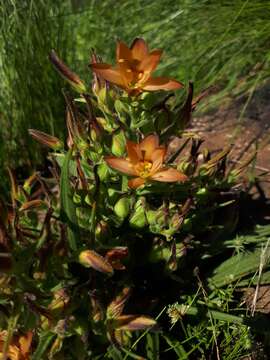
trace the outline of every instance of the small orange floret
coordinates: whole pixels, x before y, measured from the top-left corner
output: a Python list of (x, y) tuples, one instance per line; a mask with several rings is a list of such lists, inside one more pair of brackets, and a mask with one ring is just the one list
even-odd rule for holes
[(117, 43), (116, 58), (116, 67), (105, 63), (92, 63), (91, 66), (95, 74), (127, 91), (131, 95), (137, 95), (143, 91), (174, 90), (182, 87), (183, 84), (175, 80), (165, 77), (158, 77), (152, 78), (151, 75), (155, 70), (160, 60), (162, 54), (162, 50), (154, 50), (149, 52), (146, 42), (141, 38), (136, 38), (133, 42), (130, 48), (124, 43), (120, 41)]
[[(7, 352), (6, 354), (8, 359), (13, 360), (30, 360), (30, 350), (32, 341), (33, 333), (29, 331), (24, 335), (19, 337), (15, 336), (11, 341), (8, 347)], [(0, 356), (3, 355), (3, 351), (5, 342), (7, 337), (7, 332), (5, 331), (1, 331), (0, 334)]]
[(105, 158), (106, 161), (109, 166), (118, 171), (131, 176), (135, 176), (135, 178), (129, 180), (128, 185), (132, 188), (136, 188), (144, 184), (146, 181), (151, 180), (163, 182), (182, 182), (187, 180), (187, 176), (184, 174), (173, 168), (164, 168), (163, 165), (167, 149), (163, 146), (159, 146), (159, 139), (157, 135), (149, 135), (138, 144), (131, 141), (127, 141), (126, 146), (128, 156), (125, 158), (120, 158), (109, 156)]

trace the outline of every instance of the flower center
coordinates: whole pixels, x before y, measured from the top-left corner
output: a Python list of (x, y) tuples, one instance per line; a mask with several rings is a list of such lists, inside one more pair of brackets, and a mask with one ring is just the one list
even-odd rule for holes
[(136, 170), (138, 174), (141, 178), (145, 178), (149, 177), (150, 173), (151, 173), (152, 165), (153, 165), (152, 162), (148, 161), (140, 161), (136, 166)]

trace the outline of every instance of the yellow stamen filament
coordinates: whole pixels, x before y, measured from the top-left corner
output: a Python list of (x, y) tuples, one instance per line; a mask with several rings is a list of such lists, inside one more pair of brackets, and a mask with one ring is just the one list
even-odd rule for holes
[(152, 167), (152, 162), (147, 161), (143, 161), (139, 163), (135, 166), (135, 169), (138, 174), (141, 178), (146, 178), (150, 176)]

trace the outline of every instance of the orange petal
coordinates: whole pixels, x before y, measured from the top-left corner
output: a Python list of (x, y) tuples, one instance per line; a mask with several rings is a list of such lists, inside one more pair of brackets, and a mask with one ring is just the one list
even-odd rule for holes
[(142, 61), (148, 54), (148, 47), (144, 39), (140, 38), (136, 38), (133, 42), (131, 46), (132, 56), (135, 59)]
[(144, 160), (151, 161), (152, 159), (152, 155), (155, 149), (158, 148), (159, 144), (159, 139), (157, 135), (152, 134), (152, 135), (147, 136), (139, 145), (140, 150), (143, 152), (144, 152)]
[(19, 342), (22, 354), (25, 356), (29, 352), (32, 340), (33, 334), (31, 331), (28, 331), (26, 335), (19, 338)]
[(136, 175), (136, 174), (130, 161), (127, 160), (122, 158), (112, 157), (106, 157), (105, 160), (109, 166), (116, 170), (128, 175)]
[(119, 40), (117, 44), (116, 55), (116, 59), (117, 63), (121, 62), (124, 60), (132, 61), (132, 52), (129, 48), (124, 42), (120, 41)]
[(167, 90), (174, 90), (183, 87), (183, 85), (182, 83), (172, 79), (165, 77), (157, 77), (155, 78), (151, 78), (144, 83), (143, 88), (144, 90), (148, 91)]
[(162, 147), (157, 147), (153, 152), (151, 156), (151, 159), (153, 163), (158, 160), (161, 160), (163, 164), (164, 160), (167, 150), (164, 146), (160, 146)]
[(142, 157), (138, 144), (135, 143), (131, 141), (127, 140), (126, 143), (126, 147), (128, 155), (128, 157), (131, 163), (134, 164), (138, 163), (141, 159), (142, 161)]
[(128, 86), (129, 83), (133, 82), (136, 75), (132, 69), (131, 65), (128, 61), (124, 61), (124, 62), (118, 64), (121, 75), (125, 82), (125, 86)]
[(11, 345), (13, 344), (9, 345), (7, 354), (8, 358), (8, 359), (13, 360), (17, 360), (21, 358), (21, 353), (19, 348), (15, 345)]
[(155, 173), (156, 172), (161, 168), (164, 161), (164, 160), (167, 150), (165, 147), (161, 147), (154, 150), (154, 151), (151, 156), (151, 160), (153, 164), (153, 165), (151, 169), (151, 173)]
[(143, 59), (138, 68), (139, 71), (143, 71), (144, 72), (149, 73), (149, 77), (151, 74), (156, 68), (160, 60), (160, 58), (162, 54), (162, 50), (154, 50), (145, 58)]
[(112, 66), (108, 64), (102, 63), (94, 63), (96, 64), (91, 64), (92, 70), (98, 75), (102, 78), (108, 81), (121, 87), (125, 87), (125, 82), (122, 76), (122, 74), (120, 70), (112, 68)]
[(151, 176), (151, 179), (162, 182), (182, 182), (187, 180), (187, 176), (173, 168), (167, 168), (169, 169), (164, 169), (158, 172)]
[(138, 177), (137, 178), (131, 179), (128, 181), (128, 186), (131, 188), (135, 189), (144, 184), (145, 183), (145, 179)]

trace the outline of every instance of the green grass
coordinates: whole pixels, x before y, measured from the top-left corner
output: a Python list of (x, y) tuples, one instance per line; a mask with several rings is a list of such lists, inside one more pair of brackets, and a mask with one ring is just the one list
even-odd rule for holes
[(196, 89), (200, 90), (210, 85), (218, 85), (222, 91), (218, 92), (218, 98), (250, 91), (259, 72), (261, 82), (269, 76), (269, 70), (266, 65), (269, 58), (269, 22), (266, 15), (270, 5), (264, 1), (237, 1), (229, 6), (224, 0), (217, 4), (202, 0), (168, 1), (119, 0), (116, 7), (114, 0), (98, 1), (81, 1), (81, 7), (74, 1), (73, 8), (68, 1), (37, 1), (1, 0), (1, 63), (0, 72), (3, 90), (0, 99), (1, 116), (4, 125), (1, 129), (1, 160), (5, 162), (8, 156), (10, 166), (24, 165), (26, 160), (30, 163), (35, 162), (40, 158), (33, 143), (26, 132), (27, 128), (38, 128), (60, 136), (64, 131), (64, 108), (61, 90), (62, 83), (49, 64), (47, 56), (51, 48), (56, 48), (58, 52), (71, 66), (90, 80), (87, 65), (91, 48), (95, 48), (107, 61), (112, 61), (114, 57), (113, 43), (119, 38), (129, 43), (137, 36), (143, 36), (150, 42), (153, 48), (160, 47), (166, 52), (159, 72), (168, 74), (184, 81), (190, 79), (194, 80)]
[(105, 61), (113, 61), (115, 56), (113, 43), (119, 38), (129, 43), (137, 36), (143, 36), (154, 48), (159, 47), (164, 49), (164, 57), (158, 73), (171, 75), (185, 82), (190, 79), (194, 80), (196, 92), (211, 85), (216, 85), (219, 90), (210, 100), (211, 106), (215, 106), (226, 97), (234, 97), (243, 94), (253, 94), (254, 86), (258, 87), (269, 78), (269, 57), (270, 27), (268, 14), (270, 9), (270, 4), (266, 1), (239, 0), (229, 3), (224, 0), (217, 2), (206, 0), (171, 0), (165, 1), (135, 0), (106, 0), (102, 1), (88, 0), (62, 0), (0, 0), (1, 45), (0, 56), (0, 74), (2, 91), (0, 95), (0, 109), (2, 126), (0, 132), (1, 140), (0, 157), (1, 165), (8, 164), (13, 167), (37, 164), (40, 159), (40, 152), (27, 133), (27, 128), (37, 128), (63, 137), (64, 127), (64, 107), (61, 89), (64, 84), (52, 68), (48, 61), (48, 53), (53, 47), (69, 65), (90, 82), (91, 77), (87, 66), (91, 48), (95, 48)]

